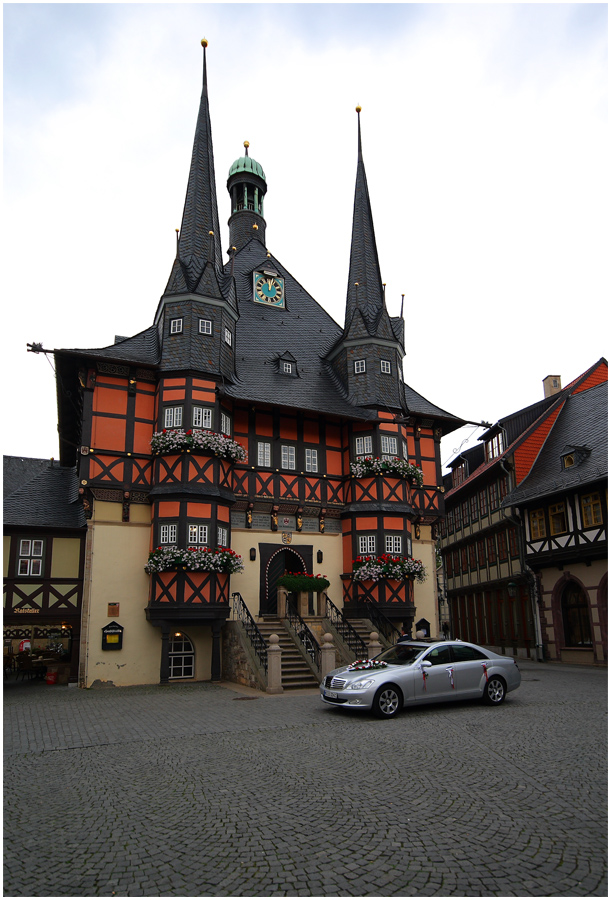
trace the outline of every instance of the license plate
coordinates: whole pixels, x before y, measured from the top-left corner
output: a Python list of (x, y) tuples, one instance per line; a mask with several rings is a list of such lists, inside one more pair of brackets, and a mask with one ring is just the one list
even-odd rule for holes
[(324, 691), (324, 695), (332, 699), (337, 699), (338, 695), (337, 692), (330, 691), (325, 689)]

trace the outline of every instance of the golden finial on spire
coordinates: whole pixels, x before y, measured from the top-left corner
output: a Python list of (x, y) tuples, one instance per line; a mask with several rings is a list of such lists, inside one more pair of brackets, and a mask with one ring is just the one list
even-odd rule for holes
[(258, 226), (255, 222), (252, 227), (253, 227), (254, 230), (258, 230)]
[(249, 147), (249, 141), (245, 140), (243, 144), (244, 147), (247, 148)]
[(203, 48), (207, 48), (208, 44), (208, 40), (205, 38), (204, 37), (201, 41), (201, 45)]
[(210, 237), (211, 236), (215, 233), (211, 230), (209, 232)]
[(356, 108), (355, 107), (357, 113), (360, 113), (362, 109), (363, 108), (359, 105), (357, 105)]

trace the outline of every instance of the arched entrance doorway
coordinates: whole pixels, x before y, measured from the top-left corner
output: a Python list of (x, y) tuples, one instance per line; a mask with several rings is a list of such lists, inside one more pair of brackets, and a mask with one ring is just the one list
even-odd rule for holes
[(561, 609), (564, 637), (564, 645), (568, 648), (575, 647), (580, 648), (592, 646), (592, 638), (588, 597), (584, 591), (576, 582), (569, 581), (563, 589), (561, 600)]
[(169, 645), (169, 678), (174, 679), (193, 678), (195, 668), (194, 661), (194, 648), (190, 639), (184, 634), (180, 632), (172, 632), (170, 636)]
[(307, 561), (302, 549), (308, 549), (310, 558), (310, 569), (311, 565), (312, 548), (279, 548), (274, 544), (271, 553), (265, 553), (261, 549), (261, 558), (262, 580), (260, 599), (260, 615), (277, 615), (277, 581), (286, 572), (292, 572), (299, 573), (308, 571)]

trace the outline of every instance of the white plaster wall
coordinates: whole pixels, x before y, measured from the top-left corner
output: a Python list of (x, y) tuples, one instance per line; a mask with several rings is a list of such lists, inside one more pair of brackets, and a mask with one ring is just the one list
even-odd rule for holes
[[(423, 617), (431, 623), (431, 631), (433, 638), (441, 635), (438, 614), (436, 564), (435, 553), (435, 543), (426, 537), (426, 533), (429, 529), (421, 528), (421, 540), (413, 541), (412, 550), (413, 557), (422, 561), (428, 574), (424, 583), (414, 582), (414, 601), (416, 609), (414, 624)], [(415, 634), (415, 627), (411, 633)]]

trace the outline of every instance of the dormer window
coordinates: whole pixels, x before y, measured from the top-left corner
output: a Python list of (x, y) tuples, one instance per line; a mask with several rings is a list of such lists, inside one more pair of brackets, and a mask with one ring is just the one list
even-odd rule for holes
[(170, 334), (177, 334), (182, 333), (183, 329), (183, 318), (175, 318), (170, 320)]
[(277, 370), (280, 374), (292, 377), (297, 377), (298, 373), (296, 360), (289, 351), (284, 351), (281, 356), (277, 358), (277, 364), (278, 368)]
[(562, 457), (562, 462), (563, 468), (572, 468), (575, 464), (575, 457), (573, 453), (569, 453)]
[(466, 476), (466, 465), (467, 464), (463, 463), (452, 470), (452, 483), (453, 487), (454, 487), (460, 484), (465, 480)]
[(575, 445), (565, 445), (561, 452), (561, 466), (563, 470), (566, 469), (581, 465), (589, 456), (591, 451), (588, 447)]
[(485, 446), (486, 460), (488, 461), (500, 456), (504, 451), (503, 433), (499, 431), (496, 435), (486, 442)]

